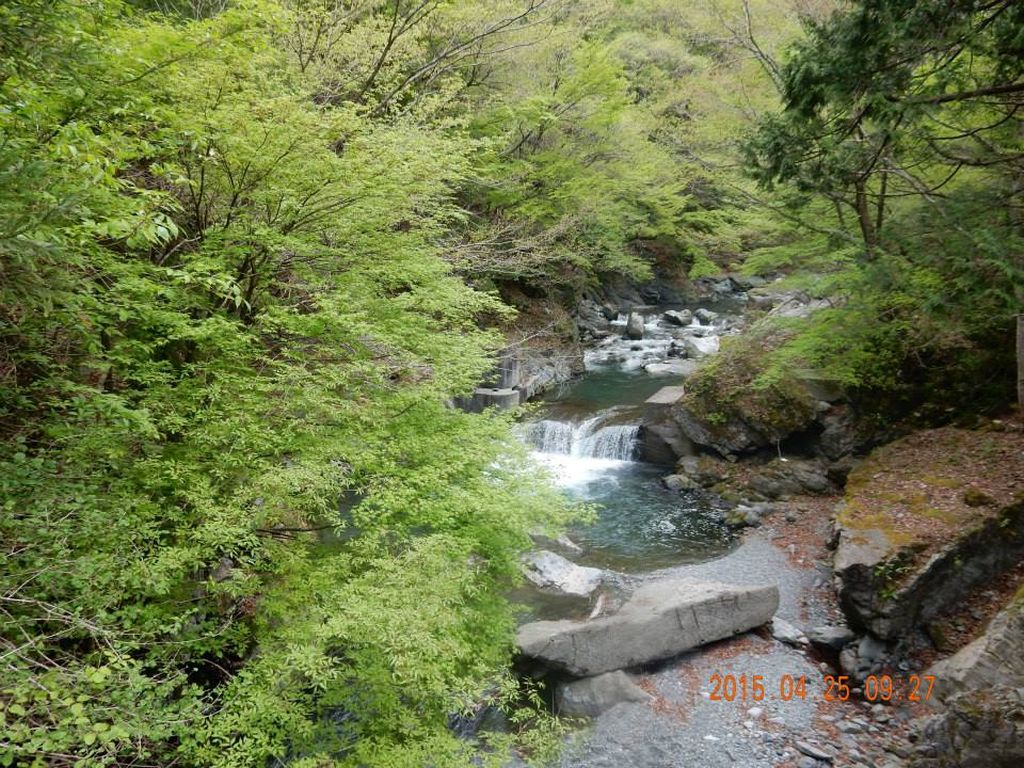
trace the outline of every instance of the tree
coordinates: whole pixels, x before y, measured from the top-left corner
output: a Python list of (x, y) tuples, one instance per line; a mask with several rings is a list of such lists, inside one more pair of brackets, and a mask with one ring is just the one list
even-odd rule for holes
[[(981, 325), (982, 317), (970, 304), (980, 297), (979, 308), (995, 311), (1002, 338), (1007, 340), (1010, 322), (1021, 306), (1024, 268), (1018, 246), (1022, 233), (1022, 194), (1024, 190), (1024, 102), (1024, 9), (1016, 2), (908, 2), (901, 0), (862, 0), (821, 22), (807, 21), (807, 39), (797, 44), (782, 71), (784, 111), (766, 118), (746, 149), (757, 179), (767, 188), (780, 183), (833, 200), (841, 223), (850, 212), (859, 232), (866, 262), (878, 279), (896, 278), (900, 262), (913, 261), (911, 268), (932, 270), (941, 282), (926, 303), (965, 310)], [(898, 235), (908, 228), (908, 216), (930, 220), (968, 237), (956, 239), (968, 252), (917, 251)], [(980, 207), (970, 202), (985, 197), (988, 206)]]

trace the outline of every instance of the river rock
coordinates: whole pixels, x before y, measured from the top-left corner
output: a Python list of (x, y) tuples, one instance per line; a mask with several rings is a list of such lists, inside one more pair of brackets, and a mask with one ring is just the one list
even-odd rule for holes
[(760, 525), (763, 515), (768, 513), (771, 509), (768, 504), (760, 503), (755, 504), (739, 504), (726, 515), (725, 521), (730, 527), (739, 528), (748, 526), (752, 527)]
[(769, 313), (769, 317), (784, 318), (794, 318), (803, 319), (820, 310), (833, 306), (831, 302), (825, 299), (807, 299), (802, 296), (793, 296), (778, 303)]
[(745, 421), (731, 413), (727, 413), (725, 422), (713, 421), (696, 414), (686, 406), (681, 404), (672, 409), (672, 417), (679, 425), (684, 435), (697, 445), (708, 446), (725, 455), (749, 452), (770, 444), (770, 440), (764, 435)]
[(644, 338), (644, 319), (642, 314), (635, 312), (631, 312), (627, 319), (624, 336), (629, 339), (640, 340)]
[(699, 581), (684, 578), (657, 581), (639, 588), (617, 613), (588, 621), (541, 621), (523, 625), (517, 633), (517, 644), (522, 654), (549, 667), (583, 677), (672, 657), (695, 647), (740, 633), (768, 622), (778, 607), (779, 595), (777, 586), (748, 586)]
[(517, 407), (520, 403), (521, 392), (516, 389), (481, 387), (475, 390), (470, 397), (459, 397), (455, 399), (456, 404), (463, 410), (472, 413), (480, 413), (489, 408), (496, 408), (501, 411)]
[(594, 717), (621, 703), (632, 702), (645, 702), (651, 700), (652, 696), (637, 685), (632, 680), (625, 672), (618, 670), (591, 677), (559, 684), (556, 690), (556, 710), (559, 715)]
[(719, 317), (718, 313), (717, 313), (705, 308), (699, 308), (694, 313), (694, 317), (702, 323), (706, 325), (711, 323)]
[(807, 631), (807, 636), (811, 643), (821, 646), (839, 650), (856, 638), (854, 632), (847, 627), (841, 626), (826, 625), (812, 628)]
[(683, 339), (684, 348), (690, 358), (698, 359), (716, 354), (720, 347), (718, 336), (698, 337), (693, 335)]
[(588, 334), (594, 338), (601, 338), (607, 335), (610, 329), (610, 323), (604, 307), (592, 299), (585, 298), (578, 304), (576, 323), (584, 335)]
[(663, 477), (661, 481), (665, 488), (671, 491), (675, 491), (694, 490), (700, 487), (697, 482), (685, 475), (674, 474)]
[(542, 550), (527, 554), (523, 559), (524, 569), (527, 579), (541, 590), (567, 595), (582, 597), (589, 597), (601, 584), (605, 573), (599, 569), (580, 566), (551, 551)]
[(692, 323), (693, 317), (693, 313), (689, 310), (670, 310), (663, 313), (663, 319), (669, 324), (683, 327), (688, 326)]
[(828, 464), (820, 460), (811, 460), (791, 459), (784, 461), (780, 459), (774, 459), (767, 464), (752, 470), (745, 481), (744, 487), (767, 499), (777, 499), (805, 493), (814, 494), (827, 494), (835, 490), (828, 476)]
[(773, 620), (771, 626), (772, 636), (779, 641), (794, 646), (802, 646), (808, 644), (808, 639), (804, 632), (794, 625), (787, 621), (777, 616)]
[(664, 362), (650, 363), (644, 366), (645, 370), (650, 374), (655, 375), (673, 375), (685, 378), (692, 376), (700, 366), (695, 360), (679, 359)]

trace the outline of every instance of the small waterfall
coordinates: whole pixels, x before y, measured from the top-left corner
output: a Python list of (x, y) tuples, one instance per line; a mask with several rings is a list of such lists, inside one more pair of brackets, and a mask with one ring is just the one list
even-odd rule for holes
[(552, 420), (542, 420), (528, 425), (527, 438), (530, 444), (534, 445), (541, 453), (571, 454), (574, 437), (574, 424)]
[(577, 424), (552, 420), (541, 420), (530, 425), (527, 434), (528, 441), (543, 453), (564, 455), (581, 458), (596, 458), (629, 461), (634, 459), (638, 444), (640, 427), (636, 425), (620, 424), (601, 426), (601, 422), (606, 419), (606, 415), (600, 415)]
[(635, 456), (639, 439), (640, 425), (615, 425), (601, 428), (590, 435), (581, 438), (573, 445), (572, 454), (577, 456), (631, 461)]

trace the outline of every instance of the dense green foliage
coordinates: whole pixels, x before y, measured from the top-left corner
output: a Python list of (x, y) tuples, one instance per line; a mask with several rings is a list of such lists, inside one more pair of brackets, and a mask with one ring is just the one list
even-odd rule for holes
[(117, 3), (35, 3), (3, 7), (0, 278), (3, 453), (0, 457), (4, 735), (0, 763), (262, 765), (270, 758), (335, 755), (356, 764), (421, 765), (426, 754), (448, 765), (463, 748), (445, 727), (447, 715), (498, 683), (512, 635), (510, 614), (502, 599), (530, 530), (559, 523), (565, 503), (524, 478), (505, 420), (452, 411), (444, 401), (478, 382), (501, 339), (479, 328), (479, 318), (507, 312), (494, 296), (468, 289), (443, 260), (439, 237), (461, 217), (453, 196), (471, 170), (474, 140), (411, 117), (376, 121), (350, 101), (326, 106), (313, 96), (323, 81), (303, 73), (292, 52), (273, 43), (295, 29), (293, 12), (272, 4), (247, 4), (193, 23), (139, 15)]
[(834, 298), (837, 308), (820, 314), (768, 365), (765, 382), (798, 365), (847, 384), (895, 394), (903, 406), (924, 400), (942, 411), (1000, 407), (1011, 399), (1013, 375), (1013, 320), (1024, 301), (1024, 114), (1024, 8), (1016, 2), (901, 2), (897, 0), (858, 0), (819, 22), (807, 21), (807, 35), (794, 46), (777, 76), (784, 110), (765, 116), (746, 146), (748, 162), (762, 186), (789, 200), (789, 215), (814, 222), (817, 244), (805, 236), (751, 257), (747, 269), (804, 269), (810, 289)]

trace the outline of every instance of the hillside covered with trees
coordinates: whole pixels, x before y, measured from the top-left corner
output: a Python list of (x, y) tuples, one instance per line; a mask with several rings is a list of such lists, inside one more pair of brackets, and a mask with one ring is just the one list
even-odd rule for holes
[[(728, 404), (742, 392), (783, 392), (796, 374), (845, 386), (878, 423), (934, 424), (1005, 412), (1023, 394), (1024, 282), (1024, 5), (1016, 2), (553, 0), (13, 0), (0, 9), (0, 766), (459, 766), (484, 756), (501, 765), (509, 747), (542, 761), (562, 732), (534, 689), (510, 672), (515, 615), (509, 596), (532, 538), (588, 514), (545, 481), (512, 431), (518, 411), (469, 414), (451, 405), (488, 376), (510, 339), (541, 334), (559, 343), (579, 335), (569, 318), (583, 294), (657, 279), (680, 286), (721, 274), (771, 275), (830, 303), (807, 323), (741, 339), (703, 372), (694, 390)], [(506, 708), (510, 726), (484, 750), (449, 728), (452, 716), (485, 698)]]

